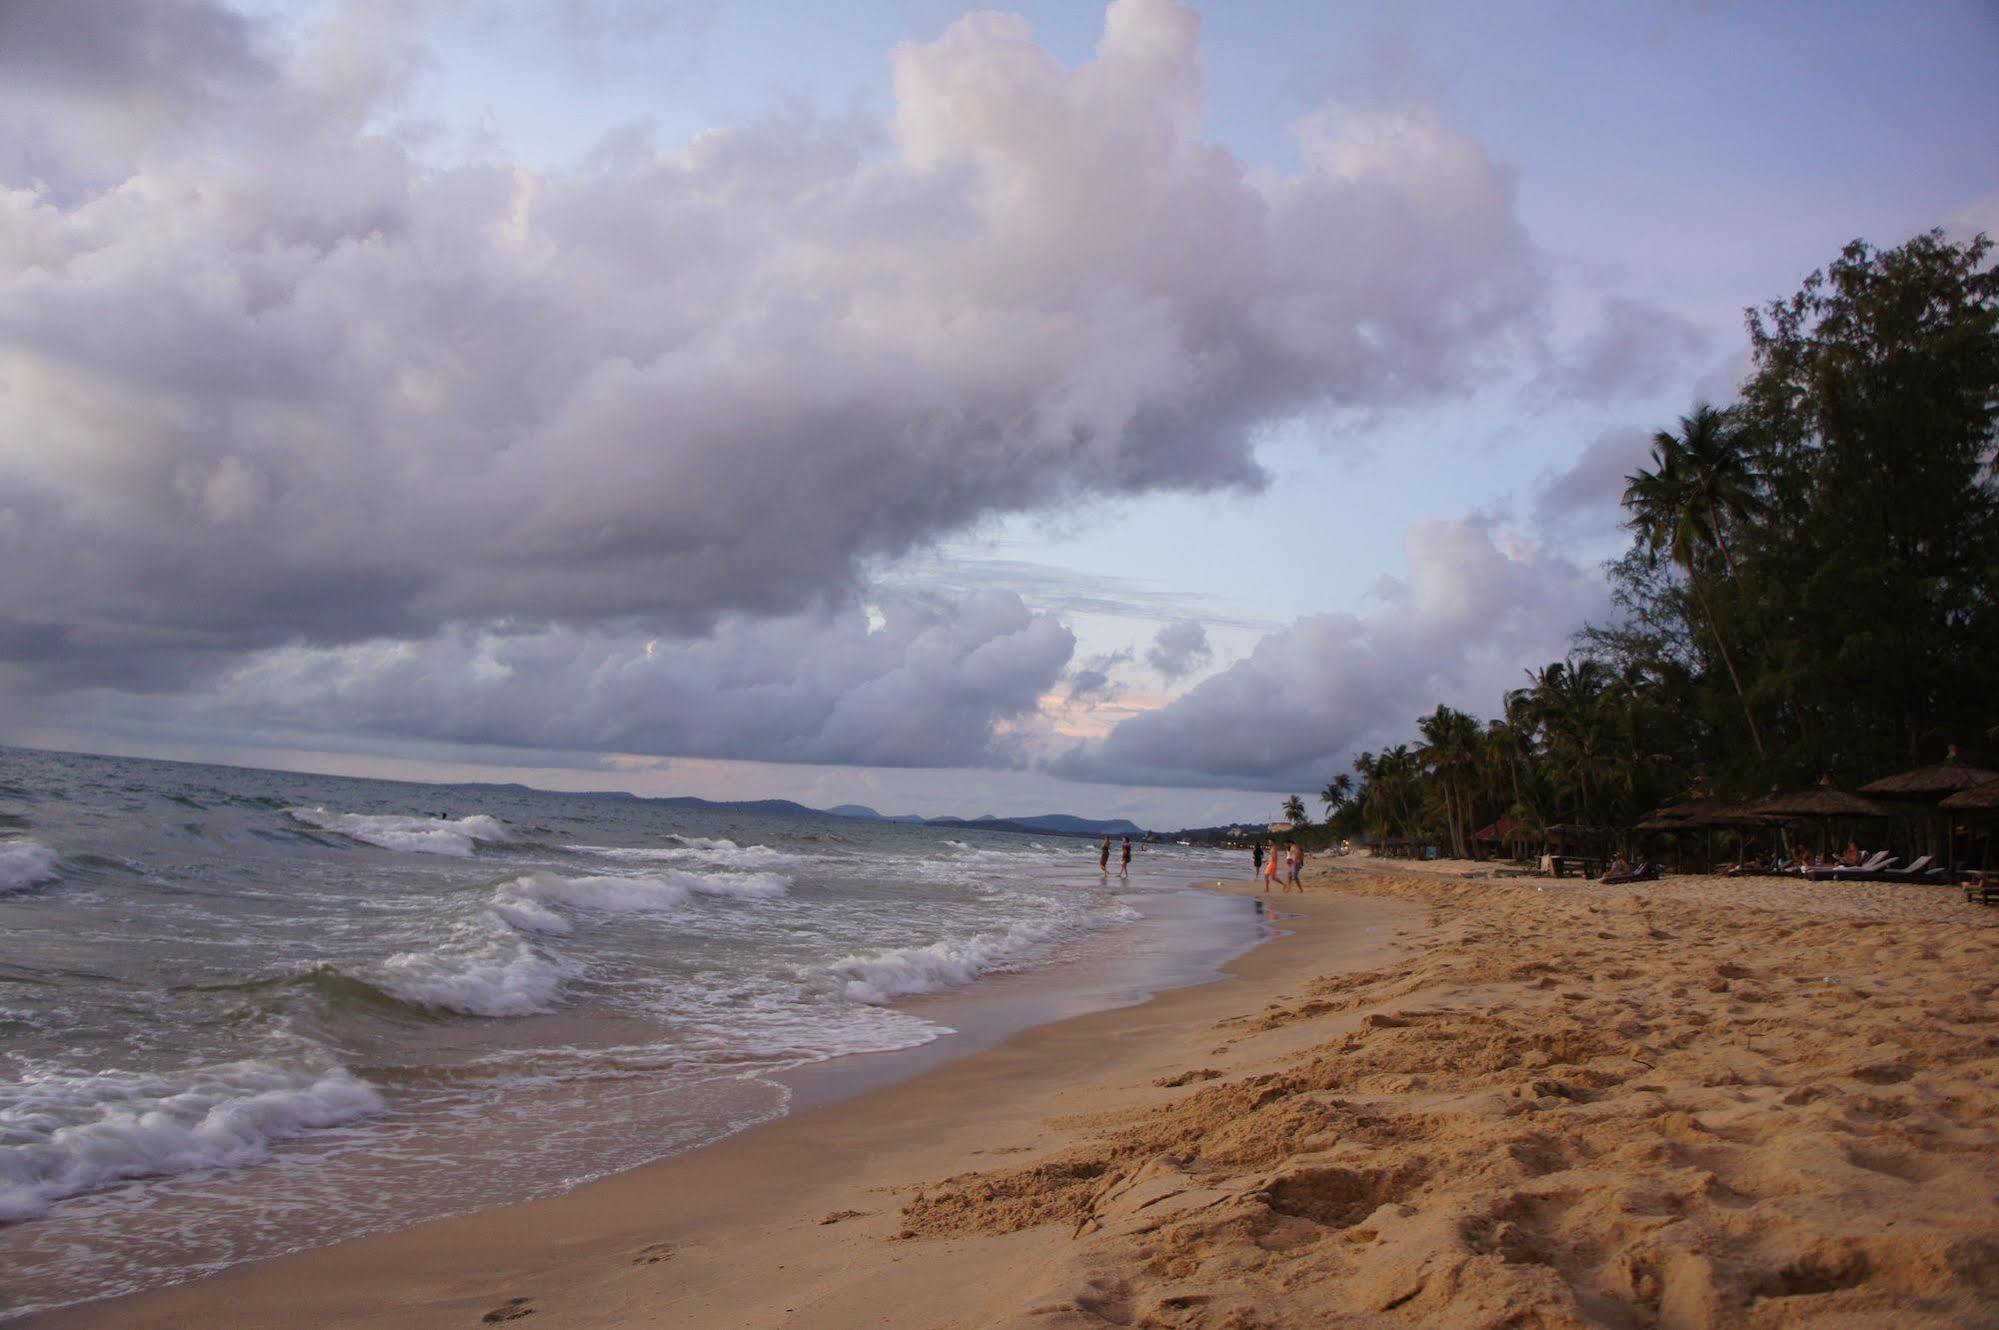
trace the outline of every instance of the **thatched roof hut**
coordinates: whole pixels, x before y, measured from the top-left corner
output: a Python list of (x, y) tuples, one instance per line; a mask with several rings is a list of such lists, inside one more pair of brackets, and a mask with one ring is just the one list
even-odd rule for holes
[(1999, 776), (1984, 784), (1961, 791), (1946, 798), (1941, 802), (1940, 807), (1950, 811), (1977, 810), (1989, 811), (1999, 809)]
[(1765, 823), (1769, 818), (1748, 805), (1715, 798), (1698, 798), (1681, 803), (1653, 810), (1638, 829), (1664, 830), (1737, 827)]
[(1868, 799), (1834, 788), (1826, 781), (1807, 790), (1770, 795), (1743, 806), (1742, 811), (1762, 818), (1813, 819), (1881, 818), (1892, 816), (1891, 812)]
[(1971, 790), (1988, 783), (1999, 782), (1999, 772), (1972, 767), (1963, 762), (1954, 745), (1943, 762), (1888, 776), (1860, 787), (1860, 794), (1901, 801), (1936, 803), (1960, 792)]

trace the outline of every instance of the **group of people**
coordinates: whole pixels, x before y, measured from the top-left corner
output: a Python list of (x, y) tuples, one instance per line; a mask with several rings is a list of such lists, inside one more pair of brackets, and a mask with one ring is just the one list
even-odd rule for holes
[[(1132, 852), (1132, 839), (1127, 835), (1122, 839), (1121, 861), (1119, 877), (1128, 879)], [(1100, 875), (1107, 877), (1112, 844), (1110, 836), (1106, 835), (1100, 847)]]
[(1302, 893), (1304, 889), (1300, 881), (1300, 875), (1306, 856), (1301, 844), (1294, 840), (1286, 848), (1273, 843), (1258, 842), (1253, 846), (1252, 853), (1254, 876), (1262, 878), (1266, 894), (1278, 880), (1281, 864), (1287, 869), (1283, 881), (1285, 891), (1296, 889)]

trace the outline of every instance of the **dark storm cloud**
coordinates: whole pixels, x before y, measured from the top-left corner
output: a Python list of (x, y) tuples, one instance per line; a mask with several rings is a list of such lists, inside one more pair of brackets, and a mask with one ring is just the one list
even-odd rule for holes
[(173, 699), (138, 699), (126, 693), (73, 693), (45, 722), (160, 733), (176, 724), (213, 736), (289, 733), (360, 734), (461, 744), (875, 766), (1009, 765), (1026, 756), (1005, 737), (1007, 723), (1029, 715), (1069, 661), (1075, 638), (1053, 617), (1028, 611), (1018, 597), (993, 591), (961, 601), (902, 599), (883, 602), (877, 627), (861, 611), (755, 619), (730, 615), (701, 640), (675, 640), (604, 628), (452, 629), (418, 641), (382, 640), (325, 648), (291, 647), (267, 651)]
[(1146, 655), (1147, 662), (1164, 678), (1170, 682), (1186, 676), (1212, 660), (1212, 652), (1205, 628), (1201, 623), (1183, 619), (1160, 629)]
[(1125, 719), (1104, 740), (1080, 745), (1055, 762), (1053, 772), (1072, 779), (1161, 785), (1228, 786), (1276, 791), (1313, 787), (1349, 765), (1355, 751), (1410, 740), (1416, 718), (1442, 701), (1489, 716), (1505, 690), (1522, 685), (1524, 669), (1561, 656), (1573, 631), (1607, 604), (1602, 582), (1574, 564), (1477, 521), (1430, 521), (1409, 533), (1410, 578), (1383, 583), (1380, 609), (1365, 617), (1343, 614), (1311, 615), (1259, 642), (1251, 654), (1162, 708)]
[[(1066, 69), (1011, 16), (979, 13), (893, 55), (897, 106), (886, 123), (788, 113), (667, 147), (626, 129), (573, 169), (536, 174), (504, 162), (433, 163), (384, 128), (424, 59), (406, 6), (355, 0), (308, 32), (271, 28), (204, 0), (126, 6), (91, 1), (0, 8), (0, 555), (0, 663), (17, 698), (77, 687), (238, 698), (245, 678), (264, 678), (257, 706), (364, 723), (401, 732), (514, 742), (542, 694), (465, 682), (467, 643), (496, 640), (535, 659), (513, 679), (556, 677), (558, 648), (607, 661), (643, 633), (696, 674), (771, 616), (770, 651), (805, 650), (820, 640), (795, 626), (846, 612), (865, 573), (979, 519), (1093, 496), (1261, 487), (1250, 439), (1262, 425), (1327, 404), (1385, 410), (1456, 392), (1529, 324), (1543, 281), (1514, 213), (1511, 177), (1425, 107), (1327, 111), (1298, 126), (1299, 168), (1259, 173), (1195, 136), (1203, 101), (1195, 16), (1166, 0), (1113, 3), (1095, 60)], [(822, 727), (747, 711), (622, 723), (591, 699), (623, 674), (563, 675), (580, 693), (555, 727), (574, 742), (812, 760), (915, 761), (970, 752), (1058, 652), (1052, 623), (968, 721), (861, 670)], [(431, 666), (424, 706), (342, 701), (314, 684), (399, 641)], [(567, 10), (594, 32), (644, 12), (582, 3)]]

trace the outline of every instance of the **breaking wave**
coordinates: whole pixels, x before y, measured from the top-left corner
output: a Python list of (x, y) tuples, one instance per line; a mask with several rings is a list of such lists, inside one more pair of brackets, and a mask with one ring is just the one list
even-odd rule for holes
[(510, 928), (460, 929), (453, 939), (433, 949), (401, 952), (356, 976), (398, 1000), (419, 1007), (485, 1017), (523, 1016), (552, 1010), (562, 997), (565, 969), (543, 956)]
[(111, 1071), (85, 1075), (46, 1072), (0, 1087), (0, 1222), (38, 1218), (57, 1200), (129, 1179), (253, 1163), (268, 1157), (270, 1143), (380, 1112), (385, 1106), (377, 1091), (340, 1066), (300, 1067), (248, 1060), (164, 1074)]
[[(1017, 924), (1001, 931), (847, 956), (827, 967), (819, 984), (807, 987), (825, 987), (828, 980), (834, 992), (848, 1000), (871, 1004), (887, 1002), (895, 997), (941, 991), (970, 983), (983, 975), (1016, 969), (1053, 944), (1082, 930), (1072, 923)], [(1135, 913), (1121, 907), (1120, 919), (1135, 917)]]
[(694, 861), (735, 865), (745, 867), (765, 867), (799, 862), (813, 857), (758, 844), (742, 845), (727, 838), (672, 836), (672, 845), (653, 847), (627, 847), (572, 844), (562, 847), (570, 851), (589, 854), (620, 861), (647, 863), (665, 863)]
[(654, 876), (599, 876), (567, 877), (546, 873), (529, 873), (502, 885), (494, 895), (493, 907), (504, 919), (535, 932), (569, 932), (569, 923), (547, 907), (558, 904), (606, 912), (668, 911), (686, 904), (696, 896), (747, 899), (767, 899), (785, 895), (791, 883), (782, 875), (763, 873), (725, 873), (701, 874), (672, 870)]
[(0, 895), (52, 880), (57, 877), (54, 853), (36, 841), (25, 839), (0, 843)]
[(457, 819), (409, 816), (334, 813), (322, 808), (286, 808), (286, 814), (296, 821), (375, 846), (400, 851), (469, 857), (480, 842), (499, 843), (511, 839), (499, 820), (481, 813)]

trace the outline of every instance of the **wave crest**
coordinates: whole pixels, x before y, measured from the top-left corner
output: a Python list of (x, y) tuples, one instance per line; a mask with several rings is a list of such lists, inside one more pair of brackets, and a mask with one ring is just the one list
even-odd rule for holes
[(0, 843), (0, 894), (21, 890), (56, 878), (55, 854), (35, 840), (23, 839)]
[(111, 1071), (87, 1075), (45, 1073), (0, 1088), (0, 1222), (38, 1218), (57, 1200), (129, 1179), (253, 1163), (268, 1157), (270, 1143), (378, 1113), (386, 1106), (376, 1090), (340, 1066), (300, 1067), (248, 1060), (164, 1074)]
[(840, 996), (855, 1002), (879, 1004), (900, 996), (940, 991), (968, 984), (982, 975), (1013, 969), (1070, 930), (1059, 924), (1042, 925), (1015, 925), (1002, 931), (848, 956), (827, 967), (822, 976)]
[(469, 933), (431, 950), (399, 952), (358, 977), (398, 1000), (419, 1007), (487, 1017), (523, 1016), (552, 1010), (562, 996), (565, 976), (562, 968), (541, 955), (510, 929), (494, 929), (480, 934)]
[(501, 843), (511, 839), (503, 825), (492, 816), (477, 814), (455, 819), (395, 815), (337, 813), (321, 808), (289, 808), (284, 811), (295, 821), (372, 845), (399, 851), (470, 857), (479, 843)]

